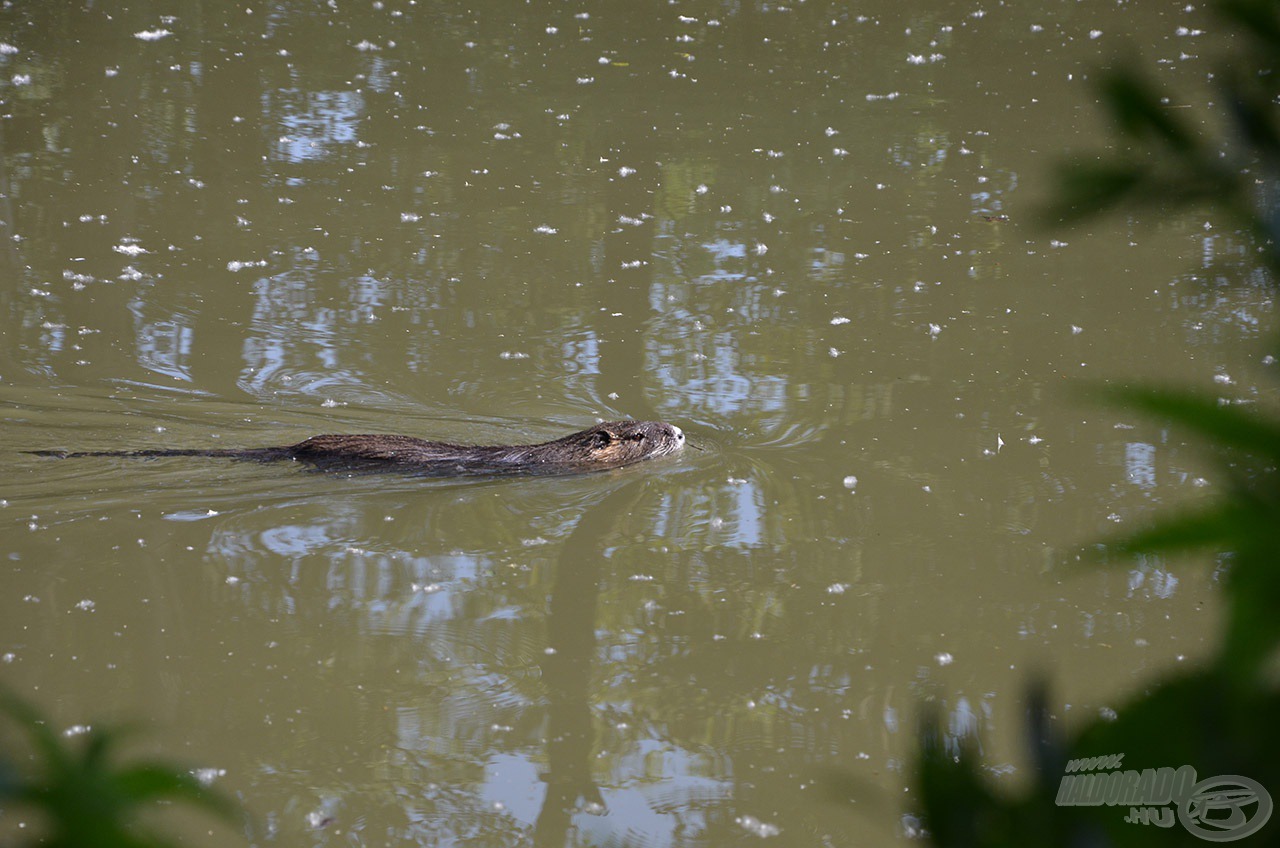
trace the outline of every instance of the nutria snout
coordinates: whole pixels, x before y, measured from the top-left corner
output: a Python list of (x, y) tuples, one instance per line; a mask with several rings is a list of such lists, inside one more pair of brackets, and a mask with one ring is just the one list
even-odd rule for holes
[(680, 452), (686, 442), (681, 428), (659, 421), (629, 421), (605, 422), (552, 441), (527, 445), (462, 445), (398, 435), (369, 434), (351, 435), (319, 435), (288, 446), (236, 449), (163, 449), (77, 452), (41, 451), (35, 453), (50, 456), (124, 456), (147, 457), (204, 456), (268, 461), (291, 460), (306, 462), (321, 468), (345, 470), (401, 470), (438, 476), (536, 474), (572, 474), (618, 468), (651, 458)]

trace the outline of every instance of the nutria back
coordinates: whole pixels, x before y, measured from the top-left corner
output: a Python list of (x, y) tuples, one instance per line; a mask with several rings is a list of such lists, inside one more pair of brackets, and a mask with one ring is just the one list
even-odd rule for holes
[(599, 424), (553, 441), (527, 445), (463, 445), (387, 434), (319, 435), (293, 445), (238, 449), (155, 449), (132, 451), (95, 451), (85, 452), (35, 451), (38, 455), (65, 457), (96, 456), (167, 457), (184, 456), (207, 456), (261, 461), (294, 460), (331, 470), (397, 470), (441, 476), (536, 474), (574, 474), (617, 468), (655, 457), (676, 453), (684, 447), (685, 437), (679, 427), (657, 421), (618, 421)]

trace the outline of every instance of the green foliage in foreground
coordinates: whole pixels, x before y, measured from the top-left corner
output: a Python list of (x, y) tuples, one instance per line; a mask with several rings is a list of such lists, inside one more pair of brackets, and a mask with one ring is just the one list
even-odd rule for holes
[[(1176, 822), (1173, 803), (1163, 826), (1124, 821), (1131, 805), (1063, 806), (1072, 784), (1064, 781), (1069, 760), (1124, 753), (1122, 766), (1094, 768), (1091, 773), (1191, 765), (1201, 780), (1223, 774), (1253, 778), (1280, 801), (1280, 693), (1275, 674), (1280, 645), (1280, 425), (1276, 418), (1180, 390), (1131, 387), (1111, 393), (1111, 400), (1198, 435), (1220, 460), (1224, 494), (1206, 509), (1166, 518), (1108, 548), (1114, 554), (1218, 552), (1224, 561), (1225, 630), (1216, 655), (1201, 670), (1165, 681), (1120, 710), (1116, 721), (1096, 720), (1068, 741), (1050, 729), (1046, 692), (1037, 686), (1029, 699), (1028, 716), (1035, 765), (1032, 785), (1016, 797), (995, 791), (972, 749), (957, 758), (946, 750), (936, 715), (925, 721), (919, 779), (926, 825), (934, 842), (942, 846), (1205, 845), (1204, 838)], [(1214, 10), (1238, 32), (1230, 64), (1217, 75), (1226, 109), (1220, 138), (1209, 138), (1168, 107), (1143, 77), (1129, 69), (1110, 72), (1101, 93), (1121, 136), (1121, 150), (1107, 158), (1076, 162), (1063, 170), (1058, 217), (1080, 220), (1122, 205), (1145, 204), (1164, 208), (1205, 203), (1228, 213), (1256, 239), (1274, 280), (1280, 273), (1280, 203), (1276, 203), (1280, 153), (1280, 0), (1219, 0)], [(1280, 843), (1280, 814), (1245, 844)], [(1257, 816), (1262, 806), (1241, 806), (1247, 816)]]
[[(1111, 394), (1118, 402), (1180, 425), (1200, 435), (1220, 453), (1226, 493), (1213, 504), (1193, 513), (1168, 517), (1114, 545), (1113, 553), (1180, 553), (1198, 549), (1229, 551), (1223, 582), (1226, 601), (1225, 631), (1217, 653), (1202, 670), (1167, 679), (1147, 694), (1121, 708), (1115, 721), (1096, 720), (1067, 742), (1050, 725), (1046, 692), (1037, 686), (1029, 699), (1028, 721), (1034, 766), (1033, 784), (1017, 797), (998, 792), (984, 776), (977, 752), (968, 749), (958, 758), (947, 749), (936, 715), (925, 720), (918, 780), (927, 827), (935, 844), (952, 848), (961, 846), (1204, 845), (1203, 840), (1175, 822), (1174, 804), (1168, 805), (1170, 828), (1126, 822), (1131, 809), (1148, 804), (1059, 805), (1069, 760), (1124, 754), (1122, 769), (1192, 766), (1201, 780), (1219, 775), (1241, 775), (1257, 781), (1280, 800), (1280, 693), (1272, 668), (1280, 645), (1280, 494), (1276, 471), (1280, 464), (1280, 424), (1215, 400), (1169, 390), (1127, 388)], [(1258, 834), (1280, 841), (1280, 815)]]
[(123, 732), (116, 730), (91, 730), (78, 739), (66, 740), (54, 733), (33, 707), (0, 689), (0, 712), (25, 730), (34, 753), (30, 767), (0, 757), (0, 807), (8, 816), (21, 811), (33, 811), (41, 815), (43, 828), (32, 834), (32, 843), (53, 848), (162, 848), (174, 844), (139, 825), (139, 814), (159, 801), (185, 801), (232, 820), (235, 816), (233, 804), (203, 787), (194, 776), (167, 764), (147, 762), (119, 765), (113, 762), (115, 748)]

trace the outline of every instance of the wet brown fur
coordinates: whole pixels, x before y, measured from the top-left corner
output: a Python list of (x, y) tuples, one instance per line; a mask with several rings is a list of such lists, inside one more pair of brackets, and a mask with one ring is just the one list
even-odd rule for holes
[(652, 421), (622, 421), (602, 423), (559, 439), (538, 444), (479, 446), (430, 441), (402, 435), (363, 434), (359, 435), (319, 435), (289, 446), (239, 449), (153, 449), (133, 451), (89, 451), (85, 452), (35, 451), (37, 455), (63, 457), (104, 456), (153, 457), (200, 456), (266, 461), (289, 460), (306, 462), (325, 469), (354, 470), (403, 470), (443, 476), (510, 474), (567, 474), (606, 470), (625, 466), (642, 460), (677, 452), (684, 447), (684, 434), (674, 426)]

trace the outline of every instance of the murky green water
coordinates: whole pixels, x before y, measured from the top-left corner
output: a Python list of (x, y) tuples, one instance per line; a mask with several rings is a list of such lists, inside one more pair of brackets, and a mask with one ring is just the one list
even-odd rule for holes
[[(1213, 466), (1178, 434), (1081, 399), (1081, 382), (1154, 377), (1248, 399), (1261, 393), (1271, 305), (1239, 236), (1212, 219), (1129, 216), (1061, 232), (1034, 223), (1053, 161), (1103, 140), (1087, 77), (1121, 52), (1196, 99), (1203, 93), (1215, 27), (1199, 10), (1165, 4), (643, 3), (187, 3), (14, 4), (0, 11), (0, 322), (0, 553), (0, 679), (68, 724), (140, 717), (150, 748), (206, 769), (254, 815), (249, 835), (218, 833), (217, 845), (737, 845), (765, 835), (784, 845), (893, 844), (915, 828), (909, 770), (920, 704), (940, 705), (955, 737), (976, 733), (998, 780), (1018, 780), (1023, 690), (1033, 673), (1050, 672), (1062, 723), (1114, 709), (1160, 673), (1205, 654), (1217, 590), (1204, 563), (1139, 562), (1073, 570), (1077, 546), (1214, 491)], [(20, 450), (282, 445), (321, 432), (399, 432), (452, 441), (531, 442), (619, 417), (661, 418), (682, 426), (701, 450), (620, 471), (573, 478), (478, 481), (336, 476), (216, 459), (40, 459)], [(836, 804), (814, 782), (830, 766), (848, 769), (862, 789)]]

